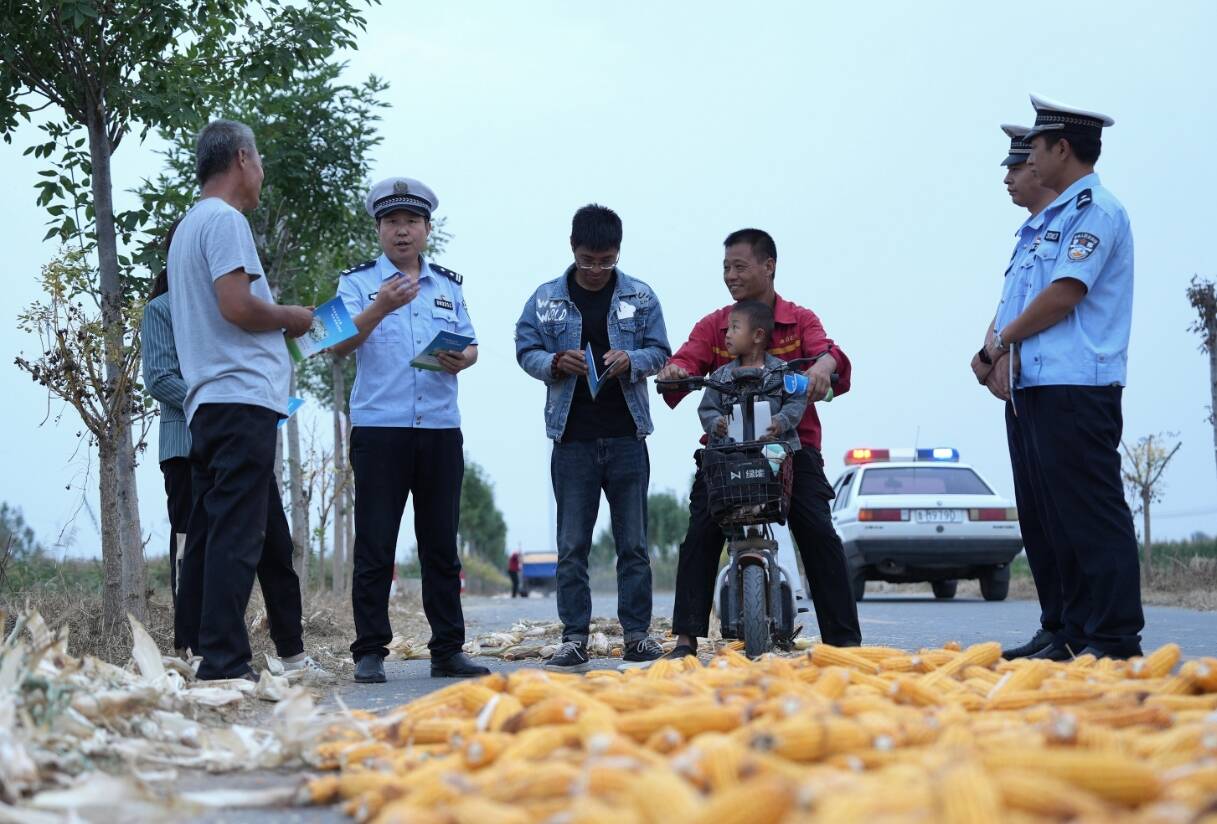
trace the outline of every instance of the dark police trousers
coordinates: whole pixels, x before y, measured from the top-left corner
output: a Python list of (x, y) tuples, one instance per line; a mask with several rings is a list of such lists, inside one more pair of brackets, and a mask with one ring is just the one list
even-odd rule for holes
[(180, 649), (184, 647), (179, 634), (176, 619), (176, 610), (178, 591), (178, 547), (177, 534), (186, 534), (193, 501), (191, 490), (191, 468), (189, 458), (178, 457), (164, 460), (160, 464), (165, 486), (169, 524), (169, 567), (171, 598), (175, 608), (174, 649)]
[(1043, 629), (1055, 635), (1063, 629), (1063, 592), (1056, 556), (1049, 542), (1041, 514), (1043, 502), (1039, 500), (1031, 469), (1032, 463), (1027, 450), (1027, 435), (1023, 432), (1026, 422), (1014, 413), (1014, 407), (1007, 402), (1005, 410), (1008, 443), (1021, 536), (1041, 608), (1040, 624)]
[(1056, 560), (1063, 593), (1063, 639), (1075, 653), (1088, 644), (1110, 655), (1135, 655), (1141, 652), (1139, 634), (1143, 627), (1137, 539), (1121, 483), (1119, 446), (1122, 430), (1121, 387), (1060, 385), (1019, 389), (1014, 394), (1040, 517)]
[(292, 565), (293, 545), (274, 475), (277, 413), (264, 407), (241, 404), (203, 404), (196, 411), (191, 422), (191, 490), (193, 501), (181, 570), (175, 624), (179, 640), (204, 658), (197, 674), (202, 679), (238, 677), (249, 671), (251, 654), (244, 617), (255, 577), (259, 578), (267, 608), (271, 634), (279, 656), (288, 657), (303, 652), (300, 583)]
[(426, 429), (354, 426), (350, 438), (350, 458), (355, 480), (355, 536), (352, 599), (357, 638), (350, 648), (356, 662), (370, 652), (386, 657), (392, 636), (388, 607), (400, 521), (408, 498), (413, 493), (416, 534), (424, 611), (433, 633), (428, 645), (433, 660), (441, 660), (461, 650), (464, 643), (464, 624), (460, 596), (460, 563), (457, 551), (457, 532), (464, 467), (461, 429)]
[[(823, 642), (839, 646), (857, 646), (861, 640), (856, 604), (851, 589), (842, 544), (832, 524), (829, 502), (834, 496), (824, 473), (823, 460), (819, 451), (809, 446), (794, 453), (794, 475), (789, 526), (800, 553)], [(720, 558), (725, 540), (723, 532), (709, 514), (705, 482), (699, 465), (690, 493), (690, 519), (687, 533), (679, 552), (672, 633), (706, 637)]]

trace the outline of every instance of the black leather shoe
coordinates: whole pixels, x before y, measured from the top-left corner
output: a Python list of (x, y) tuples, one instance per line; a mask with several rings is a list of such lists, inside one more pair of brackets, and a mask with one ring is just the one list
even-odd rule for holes
[(433, 659), (431, 663), (431, 677), (466, 678), (483, 676), (490, 674), (489, 668), (476, 664), (463, 652), (458, 652), (446, 658), (438, 660)]
[(1072, 660), (1074, 656), (1064, 642), (1058, 643), (1054, 643), (1033, 654), (1026, 656), (1029, 659), (1039, 659), (1059, 662), (1063, 662)]
[(356, 663), (354, 680), (359, 683), (386, 683), (386, 678), (383, 663), (383, 656), (372, 652), (361, 657)]
[(1029, 641), (1021, 645), (1002, 652), (1002, 657), (1008, 660), (1029, 657), (1052, 645), (1056, 635), (1042, 628), (1033, 635)]
[(662, 657), (671, 660), (680, 660), (686, 657), (697, 657), (697, 649), (692, 646), (685, 644), (678, 644), (669, 652)]
[(1110, 658), (1123, 660), (1141, 655), (1140, 651), (1130, 654), (1124, 654), (1110, 653), (1093, 646), (1088, 646), (1079, 653), (1079, 656), (1088, 654), (1094, 656), (1099, 659), (1106, 658)]

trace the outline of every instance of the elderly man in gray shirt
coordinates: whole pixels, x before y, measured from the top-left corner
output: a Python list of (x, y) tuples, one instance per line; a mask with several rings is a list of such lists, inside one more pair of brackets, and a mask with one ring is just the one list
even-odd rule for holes
[(286, 416), (291, 365), (283, 334), (302, 336), (313, 323), (310, 308), (276, 305), (268, 286), (249, 225), (242, 213), (257, 207), (264, 174), (251, 129), (243, 124), (218, 119), (200, 131), (196, 151), (196, 169), (202, 196), (182, 219), (169, 246), (167, 269), (175, 348), (187, 389), (183, 407), (191, 436), (192, 509), (180, 573), (178, 608), (186, 617), (183, 625), (198, 636), (178, 639), (203, 657), (197, 675), (202, 680), (252, 676), (250, 648), (244, 618), (257, 570), (273, 567), (271, 592), (262, 578), (266, 599), (300, 605), (299, 581), (292, 567), (291, 542), (266, 544), (273, 557), (264, 557), (264, 542), (270, 518), (286, 521), (274, 476), (277, 422)]

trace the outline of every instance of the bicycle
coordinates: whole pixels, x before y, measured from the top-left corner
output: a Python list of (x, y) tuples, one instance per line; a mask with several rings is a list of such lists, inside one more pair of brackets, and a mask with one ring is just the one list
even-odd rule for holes
[[(755, 402), (781, 392), (787, 395), (808, 391), (797, 375), (815, 360), (799, 358), (771, 368), (737, 367), (730, 381), (717, 381), (706, 376), (656, 381), (657, 393), (717, 389), (728, 406), (740, 405), (741, 441), (708, 444), (697, 452), (707, 490), (709, 512), (726, 536), (729, 561), (718, 579), (718, 610), (724, 639), (743, 639), (747, 656), (755, 658), (774, 648), (792, 649), (795, 632), (794, 582), (798, 580), (798, 571), (780, 564), (772, 524), (785, 524), (789, 510), (793, 478), (793, 455), (782, 441), (757, 440)], [(769, 387), (771, 376), (781, 373), (784, 379)]]

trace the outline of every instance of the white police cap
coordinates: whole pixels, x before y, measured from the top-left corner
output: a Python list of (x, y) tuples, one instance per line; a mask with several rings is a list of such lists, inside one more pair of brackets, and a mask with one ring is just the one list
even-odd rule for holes
[(1009, 124), (1002, 124), (1001, 129), (1010, 139), (1008, 155), (1000, 164), (1007, 167), (1020, 165), (1026, 163), (1029, 157), (1031, 148), (1025, 137), (1029, 130), (1028, 127)]
[(1032, 94), (1029, 99), (1036, 111), (1036, 120), (1034, 125), (1023, 138), (1029, 142), (1037, 135), (1049, 131), (1061, 131), (1087, 135), (1097, 138), (1101, 137), (1102, 128), (1114, 125), (1114, 120), (1106, 115), (1069, 106)]
[(438, 198), (430, 188), (418, 180), (404, 177), (393, 177), (381, 181), (373, 186), (367, 196), (365, 203), (368, 214), (375, 219), (397, 210), (403, 209), (420, 214), (429, 219), (438, 206)]

